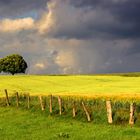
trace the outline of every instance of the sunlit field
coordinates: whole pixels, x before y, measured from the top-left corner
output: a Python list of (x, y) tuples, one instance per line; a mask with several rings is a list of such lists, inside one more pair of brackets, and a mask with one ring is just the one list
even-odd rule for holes
[(43, 95), (47, 95), (51, 94), (56, 95), (80, 96), (89, 97), (105, 97), (126, 98), (140, 98), (140, 80), (139, 73), (135, 74), (106, 75), (80, 75), (74, 76), (76, 75), (70, 76), (50, 76), (30, 75), (18, 75), (12, 76), (6, 75), (8, 76), (0, 76), (0, 96), (4, 96), (4, 89), (8, 89), (10, 95), (16, 91), (17, 91), (25, 93), (29, 93), (32, 95), (38, 95), (42, 94)]
[[(0, 98), (0, 132), (1, 138), (5, 140), (26, 139), (32, 139), (37, 140), (41, 139), (45, 140), (58, 140), (62, 139), (79, 140), (89, 140), (93, 139), (98, 140), (104, 139), (109, 140), (138, 140), (140, 136), (139, 130), (140, 122), (140, 73), (132, 73), (128, 74), (96, 75), (72, 75), (74, 76), (66, 75), (49, 76), (45, 75), (16, 75), (12, 76), (8, 75), (0, 75), (0, 97), (5, 96), (4, 89), (8, 89), (8, 95), (14, 95), (10, 97), (10, 105), (8, 108), (5, 103), (5, 98)], [(105, 98), (112, 98), (113, 124), (108, 124), (107, 119), (107, 114), (106, 109)], [(135, 119), (135, 123), (132, 129), (129, 124), (130, 104), (133, 100), (136, 104)], [(87, 122), (85, 114), (81, 106), (81, 102), (83, 99), (87, 106), (91, 115), (91, 122)], [(62, 96), (63, 104), (63, 109), (62, 116), (59, 115), (59, 111), (57, 99), (58, 94)], [(37, 95), (45, 95), (41, 97), (45, 100), (46, 107), (44, 111), (41, 110), (39, 101)], [(72, 117), (72, 103), (73, 98), (76, 102), (77, 106), (77, 114), (75, 118)], [(28, 93), (32, 95), (31, 100), (31, 104), (30, 109), (27, 109), (26, 97), (25, 99), (24, 94)], [(50, 114), (49, 109), (49, 102), (50, 94), (54, 95), (53, 100), (53, 112), (54, 113)], [(15, 92), (18, 91), (20, 95), (20, 103), (19, 107), (16, 107), (16, 101)], [(66, 96), (71, 96), (72, 100)], [(93, 98), (100, 98), (98, 99), (91, 99)], [(114, 101), (117, 99), (119, 101)]]

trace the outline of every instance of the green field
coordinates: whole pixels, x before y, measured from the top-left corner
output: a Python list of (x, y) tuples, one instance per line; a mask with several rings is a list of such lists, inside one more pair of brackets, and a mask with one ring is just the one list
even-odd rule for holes
[(139, 127), (135, 127), (131, 128), (131, 127), (126, 125), (122, 126), (116, 125), (98, 124), (90, 123), (86, 123), (74, 120), (69, 118), (65, 119), (64, 117), (58, 117), (48, 116), (44, 113), (24, 110), (13, 108), (0, 107), (0, 139), (3, 140), (68, 140), (120, 140), (139, 140), (140, 138), (140, 129)]
[(5, 76), (0, 76), (0, 94), (2, 97), (4, 89), (8, 89), (9, 92), (12, 93), (15, 91), (23, 92), (27, 92), (31, 94), (32, 95), (37, 95), (41, 94), (46, 95), (50, 94), (57, 95), (81, 96), (94, 97), (106, 97), (111, 96), (121, 98), (126, 97), (135, 98), (139, 98), (140, 96), (140, 81), (139, 72), (138, 74), (134, 74), (108, 75), (101, 75), (91, 76), (87, 75), (67, 76), (49, 76), (25, 75)]
[[(4, 89), (7, 89), (9, 94), (13, 95), (10, 100), (11, 104), (10, 107), (6, 107), (5, 103), (5, 99), (1, 98), (0, 101), (0, 139), (3, 140), (57, 140), (64, 140), (68, 139), (73, 140), (103, 140), (101, 139), (110, 140), (140, 140), (140, 85), (139, 87), (140, 80), (140, 73), (134, 73), (132, 74), (123, 74), (115, 75), (117, 74), (107, 75), (94, 75), (60, 76), (22, 75), (17, 75), (13, 76), (7, 75), (0, 75), (0, 97), (5, 96)], [(49, 97), (44, 97), (47, 101), (46, 107), (47, 105), (46, 111), (42, 112), (38, 100), (38, 98), (34, 96), (39, 95), (49, 95), (51, 94), (55, 96), (59, 95), (63, 95), (64, 107), (65, 109), (62, 115), (63, 116), (59, 116), (59, 110), (58, 108), (57, 97), (53, 103), (53, 114), (50, 116), (48, 106), (49, 101)], [(107, 122), (105, 100), (101, 100), (104, 98), (112, 98), (112, 103), (114, 115), (113, 116), (113, 124), (109, 125)], [(130, 102), (135, 101), (132, 99), (137, 99), (136, 104), (136, 112), (135, 116), (136, 120), (135, 124), (132, 128), (128, 125), (129, 117), (129, 108)], [(92, 121), (88, 123), (84, 112), (80, 105), (81, 99), (78, 97), (86, 97), (85, 100), (86, 106), (88, 106), (91, 112), (92, 117)], [(79, 104), (78, 109), (78, 113), (75, 119), (72, 118), (72, 112), (70, 99), (64, 96), (71, 96), (78, 101), (77, 104)], [(29, 110), (27, 109), (26, 100), (23, 93), (29, 93), (33, 96), (31, 101), (31, 107)], [(16, 109), (16, 102), (15, 91), (19, 91), (20, 96), (20, 107)], [(96, 98), (99, 97), (101, 98), (92, 100), (91, 98)], [(115, 101), (116, 98), (119, 101)]]

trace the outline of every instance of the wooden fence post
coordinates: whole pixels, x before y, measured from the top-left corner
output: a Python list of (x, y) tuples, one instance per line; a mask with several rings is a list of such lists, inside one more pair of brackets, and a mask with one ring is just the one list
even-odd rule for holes
[(76, 116), (76, 105), (74, 100), (73, 105), (73, 111), (72, 109), (73, 113), (73, 118), (77, 117)]
[(130, 106), (130, 114), (129, 123), (131, 126), (132, 127), (134, 123), (134, 114), (135, 108), (134, 103), (131, 103)]
[(111, 105), (111, 101), (106, 101), (107, 114), (108, 119), (108, 123), (111, 124), (113, 123), (112, 116), (112, 110)]
[(91, 120), (90, 115), (85, 105), (84, 106), (84, 102), (82, 100), (82, 105), (87, 117), (88, 122), (92, 121)]
[(16, 93), (16, 97), (17, 107), (19, 107), (19, 95), (17, 91)]
[(52, 113), (52, 98), (53, 98), (51, 94), (50, 96), (50, 103), (49, 108), (51, 115)]
[(29, 110), (30, 106), (30, 97), (29, 92), (26, 97), (27, 97), (27, 107)]
[(10, 105), (8, 94), (7, 89), (5, 89), (6, 98), (6, 102), (7, 106), (11, 106)]
[(41, 107), (41, 110), (44, 111), (45, 109), (44, 104), (43, 106), (43, 101), (42, 96), (39, 96), (40, 103)]
[(62, 115), (62, 101), (60, 96), (58, 96), (58, 100), (59, 108), (59, 114)]

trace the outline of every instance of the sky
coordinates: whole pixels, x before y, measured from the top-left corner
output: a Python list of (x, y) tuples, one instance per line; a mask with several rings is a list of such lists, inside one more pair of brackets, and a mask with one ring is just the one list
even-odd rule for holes
[(23, 56), (28, 65), (27, 73), (32, 74), (83, 74), (127, 72), (133, 72), (140, 71), (140, 0), (23, 0), (0, 0), (0, 59), (11, 54), (19, 54)]

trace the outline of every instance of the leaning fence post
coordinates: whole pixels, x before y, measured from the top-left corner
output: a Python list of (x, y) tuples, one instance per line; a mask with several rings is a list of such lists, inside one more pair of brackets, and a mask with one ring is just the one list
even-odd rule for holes
[(73, 109), (72, 107), (73, 111), (72, 109), (73, 113), (73, 118), (77, 117), (76, 116), (76, 105), (74, 100), (73, 105)]
[(17, 91), (16, 94), (17, 107), (19, 107), (19, 95)]
[(82, 105), (87, 117), (88, 122), (92, 121), (91, 120), (90, 115), (85, 105), (84, 106), (84, 102), (82, 100)]
[(109, 100), (110, 101), (106, 101), (107, 114), (108, 119), (108, 123), (111, 124), (113, 123), (112, 116), (112, 110), (111, 105), (111, 101)]
[(8, 94), (7, 89), (5, 89), (6, 98), (6, 102), (7, 106), (11, 106), (10, 105)]
[(61, 96), (58, 96), (58, 100), (59, 108), (59, 114), (62, 115), (62, 101), (60, 97)]
[(129, 123), (131, 126), (131, 128), (134, 123), (134, 114), (135, 108), (134, 103), (131, 103), (130, 106), (130, 114)]
[(29, 110), (30, 106), (30, 97), (29, 92), (26, 97), (27, 97), (27, 107)]
[(41, 107), (41, 110), (44, 111), (45, 109), (44, 104), (43, 106), (43, 101), (42, 96), (39, 96), (40, 103)]
[(50, 103), (49, 108), (51, 114), (52, 112), (52, 98), (53, 98), (51, 94), (50, 96)]

